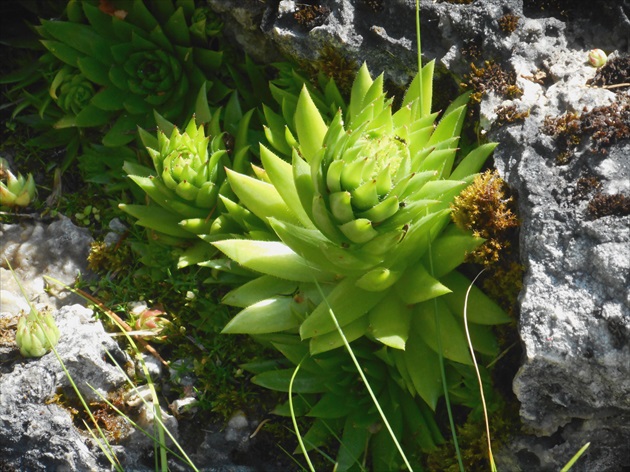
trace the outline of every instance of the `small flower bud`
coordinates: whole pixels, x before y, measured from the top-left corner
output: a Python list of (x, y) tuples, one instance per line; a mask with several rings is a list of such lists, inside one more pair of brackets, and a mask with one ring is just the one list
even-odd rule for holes
[(607, 61), (607, 56), (605, 52), (600, 49), (592, 49), (588, 55), (588, 61), (591, 66), (599, 68), (604, 65)]

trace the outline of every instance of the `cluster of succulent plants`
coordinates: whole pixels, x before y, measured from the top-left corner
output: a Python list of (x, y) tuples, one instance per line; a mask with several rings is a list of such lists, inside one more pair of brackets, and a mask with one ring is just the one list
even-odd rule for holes
[[(15, 83), (11, 94), (20, 103), (13, 115), (23, 119), (44, 133), (34, 141), (44, 147), (49, 140), (54, 145), (65, 145), (68, 150), (67, 165), (70, 159), (100, 142), (108, 147), (124, 146), (135, 140), (137, 126), (151, 128), (155, 126), (154, 110), (179, 123), (184, 122), (191, 117), (199, 93), (203, 88), (204, 98), (218, 104), (231, 90), (224, 83), (229, 74), (222, 68), (223, 54), (216, 38), (223, 24), (207, 7), (196, 7), (194, 0), (171, 0), (146, 2), (139, 0), (70, 0), (66, 6), (63, 20), (43, 20), (35, 28), (46, 51), (35, 64), (29, 64), (23, 69), (1, 80), (5, 83)], [(26, 109), (37, 112), (26, 116)]]
[[(343, 445), (336, 460), (343, 471), (360, 459), (368, 442), (372, 462), (388, 468), (399, 466), (398, 454), (363, 388), (359, 388), (342, 338), (352, 343), (385, 407), (397, 419), (395, 432), (398, 439), (424, 437), (421, 448), (429, 450), (442, 440), (431, 413), (446, 390), (452, 401), (473, 407), (480, 404), (464, 327), (464, 298), (471, 281), (455, 269), (485, 240), (453, 224), (450, 213), (454, 198), (471, 183), (496, 144), (484, 144), (458, 157), (459, 134), (466, 114), (467, 94), (457, 99), (440, 117), (431, 111), (433, 63), (428, 63), (410, 85), (401, 107), (396, 111), (383, 89), (383, 76), (373, 79), (364, 65), (357, 74), (347, 104), (332, 81), (322, 80), (323, 92), (288, 71), (270, 88), (278, 107), (263, 105), (266, 143), (259, 146), (260, 164), (249, 166), (238, 143), (229, 157), (225, 149), (219, 113), (208, 122), (209, 135), (192, 120), (183, 132), (157, 116), (160, 129), (157, 140), (144, 131), (140, 133), (153, 159), (154, 170), (127, 163), (125, 169), (153, 202), (150, 206), (122, 205), (123, 210), (139, 218), (138, 223), (167, 236), (165, 242), (187, 246), (179, 266), (195, 263), (236, 276), (237, 286), (223, 298), (224, 303), (242, 309), (225, 327), (224, 333), (250, 334), (263, 343), (275, 347), (285, 358), (246, 366), (260, 385), (287, 392), (294, 369), (300, 365), (292, 390), (298, 413), (317, 418), (305, 436), (309, 450), (338, 435)], [(492, 356), (499, 353), (490, 326), (510, 321), (503, 311), (474, 287), (469, 298), (468, 329), (480, 355)], [(214, 255), (209, 244), (225, 255)]]
[[(340, 110), (326, 123), (306, 88), (301, 91), (287, 125), (282, 136), (290, 135), (291, 154), (284, 159), (263, 145), (259, 151), (264, 171), (258, 178), (228, 170), (228, 181), (243, 206), (266, 222), (272, 237), (258, 240), (232, 238), (212, 243), (226, 255), (259, 276), (229, 293), (223, 302), (242, 308), (223, 332), (256, 335), (278, 347), (277, 335), (292, 338), (316, 364), (329, 356), (341, 365), (349, 365), (337, 322), (348, 341), (370, 342), (371, 361), (390, 372), (383, 379), (397, 378), (400, 389), (393, 397), (394, 404), (408, 401), (434, 410), (444, 390), (439, 357), (443, 355), (453, 400), (473, 405), (474, 389), (463, 380), (472, 362), (464, 333), (464, 297), (470, 281), (455, 270), (483, 240), (456, 227), (450, 220), (450, 203), (471, 181), (495, 145), (481, 145), (456, 162), (458, 140), (465, 113), (466, 95), (455, 101), (435, 126), (437, 113), (430, 113), (433, 64), (429, 63), (411, 84), (401, 108), (393, 113), (391, 100), (383, 93), (382, 76), (373, 81), (365, 66), (358, 73), (345, 114)], [(469, 329), (476, 349), (484, 355), (497, 355), (497, 348), (489, 325), (510, 321), (503, 311), (475, 288), (470, 295)], [(288, 370), (258, 373), (266, 379), (287, 380)], [(328, 374), (321, 374), (319, 391), (329, 392)], [(340, 436), (352, 435), (354, 420), (344, 424)], [(283, 137), (270, 132), (271, 144)], [(342, 412), (339, 416), (350, 419), (351, 408)], [(381, 382), (376, 389), (383, 393), (387, 382)], [(367, 439), (367, 423), (360, 441)]]
[[(290, 393), (288, 403), (278, 406), (276, 413), (314, 418), (303, 439), (308, 451), (340, 439), (336, 470), (347, 470), (368, 460), (375, 470), (396, 470), (404, 464), (396, 444), (413, 453), (407, 466), (421, 462), (415, 452), (433, 450), (443, 439), (433, 414), (442, 396), (476, 410), (481, 403), (466, 335), (468, 331), (479, 357), (499, 354), (492, 326), (511, 321), (501, 308), (473, 286), (464, 311), (470, 281), (458, 268), (485, 241), (481, 235), (453, 222), (451, 207), (463, 190), (470, 186), (496, 145), (490, 142), (460, 154), (460, 137), (470, 93), (459, 97), (443, 113), (432, 112), (434, 62), (425, 65), (410, 84), (399, 107), (383, 90), (383, 75), (373, 79), (365, 64), (359, 69), (346, 100), (334, 81), (321, 75), (313, 82), (285, 63), (277, 65), (277, 78), (254, 93), (244, 87), (240, 96), (217, 78), (231, 76), (236, 84), (261, 83), (263, 76), (249, 60), (242, 67), (228, 67), (213, 46), (222, 24), (207, 9), (197, 8), (192, 0), (162, 1), (121, 1), (70, 0), (66, 10), (67, 21), (43, 21), (37, 30), (47, 51), (37, 67), (47, 82), (45, 94), (30, 94), (29, 101), (55, 130), (71, 130), (77, 143), (85, 139), (85, 155), (114, 156), (126, 162), (117, 171), (126, 173), (143, 198), (118, 206), (148, 232), (148, 244), (137, 252), (147, 262), (153, 247), (167, 248), (177, 255), (177, 268), (197, 265), (211, 269), (205, 282), (230, 284), (223, 302), (239, 311), (223, 329), (225, 334), (247, 334), (277, 351), (278, 357), (244, 365), (259, 386)], [(348, 342), (388, 420), (386, 428), (348, 354)], [(136, 328), (158, 330), (166, 324), (159, 311), (147, 310), (137, 316)], [(20, 336), (30, 342), (27, 352), (40, 347), (26, 335), (41, 325), (21, 321)], [(18, 198), (30, 184), (19, 177), (6, 189)], [(123, 147), (139, 137), (150, 159)], [(241, 102), (253, 107), (243, 113)]]

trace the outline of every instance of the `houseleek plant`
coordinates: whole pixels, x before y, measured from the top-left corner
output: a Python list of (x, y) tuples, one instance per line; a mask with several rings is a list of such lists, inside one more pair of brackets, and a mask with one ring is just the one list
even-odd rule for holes
[[(275, 346), (296, 365), (300, 365), (296, 356), (287, 356), (277, 339), (292, 339), (310, 363), (321, 364), (332, 358), (335, 372), (352, 369), (342, 348), (344, 337), (355, 346), (368, 346), (368, 362), (387, 372), (377, 379), (377, 390), (392, 395), (393, 406), (405, 402), (433, 409), (446, 390), (454, 401), (471, 406), (479, 404), (471, 371), (472, 359), (467, 347), (463, 312), (465, 293), (471, 281), (455, 269), (484, 240), (460, 229), (451, 222), (450, 206), (454, 198), (469, 185), (496, 144), (483, 144), (463, 156), (458, 156), (459, 137), (466, 113), (467, 94), (458, 98), (441, 115), (431, 112), (433, 62), (426, 64), (409, 86), (400, 108), (394, 111), (392, 101), (383, 91), (383, 76), (373, 79), (364, 64), (354, 81), (349, 102), (328, 120), (305, 86), (294, 100), (284, 95), (282, 113), (265, 115), (273, 118), (265, 133), (275, 152), (261, 144), (260, 154), (263, 170), (254, 177), (228, 169), (227, 178), (241, 205), (264, 222), (275, 240), (243, 238), (216, 241), (212, 244), (240, 266), (259, 275), (226, 295), (223, 302), (242, 309), (225, 327), (224, 333), (247, 333)], [(505, 312), (474, 287), (469, 297), (468, 326), (476, 349), (481, 355), (497, 355), (497, 347), (490, 325), (510, 321)], [(286, 387), (288, 370), (262, 369), (256, 379), (265, 386)], [(318, 377), (315, 393), (335, 395), (331, 372)], [(342, 427), (344, 437), (351, 434), (352, 408), (339, 403), (338, 416), (351, 422)], [(384, 379), (393, 378), (398, 389), (394, 395)], [(317, 417), (310, 404), (305, 413)]]

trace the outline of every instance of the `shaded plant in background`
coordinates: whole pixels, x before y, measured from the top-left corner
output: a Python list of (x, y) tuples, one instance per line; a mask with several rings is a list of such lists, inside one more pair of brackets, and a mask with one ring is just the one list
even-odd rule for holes
[[(131, 143), (135, 138), (136, 126), (154, 127), (153, 108), (168, 118), (182, 123), (191, 117), (198, 91), (204, 86), (215, 103), (225, 97), (229, 90), (217, 77), (222, 61), (222, 51), (207, 48), (220, 24), (214, 21), (208, 31), (208, 14), (197, 10), (193, 0), (146, 2), (137, 0), (105, 2), (98, 3), (94, 0), (72, 0), (67, 4), (66, 13), (68, 21), (41, 20), (41, 25), (35, 27), (47, 52), (34, 64), (3, 79), (4, 83), (15, 83), (10, 94), (14, 101), (22, 101), (13, 113), (45, 133), (33, 142), (43, 146), (53, 135), (52, 146), (64, 145), (68, 148), (65, 166), (87, 143), (102, 141), (105, 146), (116, 147)], [(38, 115), (23, 115), (26, 108), (35, 108)], [(94, 130), (89, 137), (83, 130)]]

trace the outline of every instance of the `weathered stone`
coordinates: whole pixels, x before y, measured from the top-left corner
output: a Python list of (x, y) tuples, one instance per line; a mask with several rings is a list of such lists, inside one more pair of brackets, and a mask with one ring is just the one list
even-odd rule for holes
[[(107, 462), (96, 445), (91, 443), (91, 437), (75, 428), (70, 411), (54, 400), (62, 392), (74, 397), (70, 382), (55, 354), (51, 352), (40, 358), (22, 359), (15, 345), (12, 362), (5, 361), (0, 366), (0, 454), (6, 466), (11, 466), (18, 470), (99, 470), (106, 466)], [(108, 353), (124, 364), (126, 358), (116, 343), (105, 333), (101, 324), (93, 319), (91, 310), (78, 305), (71, 305), (62, 308), (53, 314), (61, 335), (56, 349), (67, 370), (87, 402), (100, 401), (100, 395), (105, 395), (124, 384), (124, 375), (108, 361)]]
[[(44, 275), (51, 276), (65, 284), (72, 285), (78, 275), (87, 273), (87, 258), (92, 237), (87, 229), (76, 227), (68, 217), (60, 216), (57, 220), (49, 223), (27, 221), (17, 224), (0, 224), (0, 310), (4, 312), (17, 313), (21, 309), (27, 310), (28, 306), (4, 259), (7, 258), (24, 288), (34, 302), (44, 303), (52, 307), (58, 308), (64, 304), (75, 303), (82, 300), (53, 283), (46, 282)], [(46, 288), (50, 284), (51, 291), (47, 293)]]

